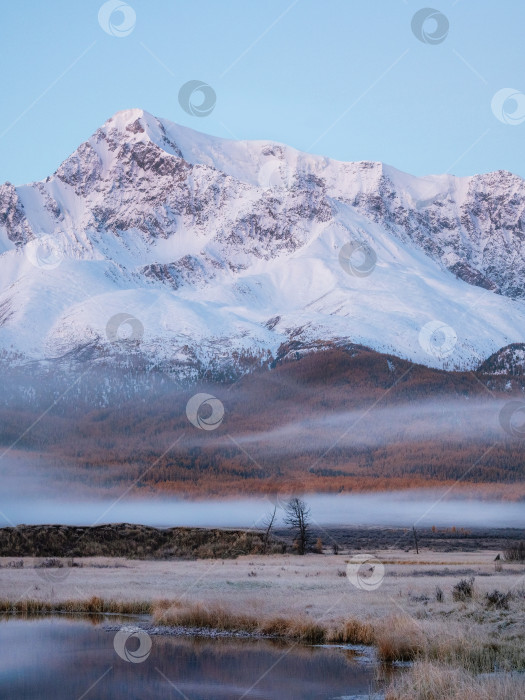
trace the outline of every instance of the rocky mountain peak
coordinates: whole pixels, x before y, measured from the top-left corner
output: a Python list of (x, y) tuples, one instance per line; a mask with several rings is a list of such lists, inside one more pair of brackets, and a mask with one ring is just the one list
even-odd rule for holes
[[(503, 171), (458, 179), (449, 174), (415, 178), (380, 162), (346, 163), (297, 151), (285, 145), (267, 141), (236, 142), (203, 134), (158, 118), (138, 108), (115, 113), (44, 181), (18, 187), (6, 183), (0, 187), (0, 307), (11, 309), (2, 319), (0, 349), (18, 356), (55, 357), (82, 347), (113, 349), (105, 328), (112, 316), (126, 312), (139, 319), (144, 331), (139, 352), (195, 365), (225, 361), (235, 353), (265, 356), (292, 341), (309, 348), (324, 342), (362, 345), (435, 366), (473, 367), (504, 345), (525, 341), (525, 184), (521, 178)], [(436, 354), (420, 334), (435, 321), (451, 327), (456, 340), (450, 352)], [(354, 254), (369, 259), (354, 265), (348, 257)]]

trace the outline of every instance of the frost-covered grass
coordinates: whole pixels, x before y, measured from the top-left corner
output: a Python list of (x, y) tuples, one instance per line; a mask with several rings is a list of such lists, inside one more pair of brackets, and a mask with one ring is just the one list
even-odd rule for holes
[(512, 675), (507, 673), (490, 676), (476, 676), (460, 668), (427, 661), (416, 662), (408, 673), (400, 675), (389, 687), (386, 694), (386, 700), (522, 700), (525, 696), (525, 676)]
[[(337, 555), (292, 555), (242, 556), (235, 560), (147, 561), (95, 558), (82, 560), (82, 567), (70, 567), (64, 580), (54, 581), (44, 578), (53, 570), (35, 568), (35, 560), (25, 559), (23, 568), (10, 567), (5, 559), (0, 562), (0, 610), (24, 613), (85, 612), (148, 613), (157, 625), (180, 625), (222, 630), (240, 630), (308, 643), (341, 643), (374, 645), (382, 662), (411, 661), (414, 667), (403, 671), (388, 692), (388, 700), (461, 700), (524, 697), (521, 677), (509, 677), (510, 671), (525, 671), (525, 566), (515, 563), (494, 564), (495, 552), (422, 552), (419, 556), (401, 551), (389, 550), (370, 553), (385, 564), (385, 577), (377, 590), (362, 590), (352, 585), (344, 573), (349, 556)], [(471, 599), (454, 600), (454, 588), (461, 578), (475, 577)], [(508, 674), (495, 677), (494, 670)]]

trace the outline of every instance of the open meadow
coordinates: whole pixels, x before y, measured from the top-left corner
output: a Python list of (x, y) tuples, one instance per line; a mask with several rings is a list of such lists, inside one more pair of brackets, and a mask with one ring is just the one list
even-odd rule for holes
[(387, 699), (523, 698), (525, 691), (525, 670), (525, 564), (504, 560), (500, 550), (446, 551), (392, 549), (334, 554), (325, 549), (323, 554), (248, 554), (233, 559), (143, 560), (118, 557), (91, 557), (66, 560), (3, 557), (0, 561), (0, 607), (4, 613), (76, 612), (85, 613), (110, 612), (142, 614), (140, 625), (151, 634), (181, 634), (181, 627), (204, 630), (211, 636), (224, 631), (281, 638), (309, 644), (327, 643), (372, 645), (380, 662), (379, 669), (409, 662), (388, 684), (384, 692)]

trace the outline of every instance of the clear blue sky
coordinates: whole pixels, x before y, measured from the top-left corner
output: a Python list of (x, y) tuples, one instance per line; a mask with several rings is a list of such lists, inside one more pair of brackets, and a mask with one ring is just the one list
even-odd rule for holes
[[(505, 168), (525, 177), (525, 124), (509, 125), (498, 121), (491, 110), (491, 99), (498, 90), (509, 87), (525, 93), (525, 3), (521, 0), (443, 0), (430, 4), (448, 17), (450, 31), (443, 42), (431, 46), (418, 40), (411, 31), (411, 17), (427, 3), (399, 0), (128, 0), (137, 15), (134, 30), (122, 39), (105, 33), (97, 21), (101, 0), (3, 1), (0, 24), (2, 92), (0, 120), (0, 180), (20, 184), (45, 177), (116, 110), (138, 106), (156, 115), (215, 135), (243, 139), (268, 138), (343, 160), (381, 160), (413, 174), (449, 172), (460, 175)], [(181, 109), (177, 98), (180, 85), (197, 78), (213, 86), (217, 96), (215, 109), (207, 118), (191, 116)], [(122, 14), (112, 17), (119, 24)]]

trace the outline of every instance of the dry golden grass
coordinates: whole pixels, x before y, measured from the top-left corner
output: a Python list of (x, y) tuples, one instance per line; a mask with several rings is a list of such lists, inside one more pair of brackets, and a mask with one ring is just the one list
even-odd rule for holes
[[(422, 561), (400, 550), (376, 553), (389, 569), (378, 593), (354, 589), (339, 573), (344, 557), (332, 555), (296, 557), (283, 555), (241, 557), (234, 561), (149, 561), (98, 559), (84, 561), (83, 567), (71, 569), (68, 579), (56, 586), (40, 581), (28, 564), (22, 568), (0, 567), (0, 612), (29, 614), (63, 613), (88, 614), (94, 622), (97, 613), (150, 614), (156, 624), (248, 632), (308, 643), (368, 644), (376, 646), (379, 658), (384, 661), (413, 660), (413, 669), (405, 670), (388, 690), (388, 700), (492, 700), (525, 698), (522, 678), (505, 675), (488, 675), (495, 669), (508, 671), (525, 670), (525, 590), (522, 583), (523, 567), (504, 562), (502, 571), (494, 570), (495, 551), (465, 552), (425, 552)], [(455, 601), (452, 594), (460, 576), (477, 575), (471, 600)], [(490, 605), (486, 596), (496, 590), (509, 596), (508, 607)], [(75, 600), (78, 589), (90, 592), (84, 600)], [(445, 594), (442, 600), (436, 600), (436, 582)], [(11, 602), (29, 589), (30, 599)], [(197, 579), (203, 585), (193, 586)]]
[(496, 668), (504, 670), (525, 670), (524, 629), (522, 634), (505, 636), (504, 632), (500, 634), (484, 626), (482, 620), (470, 619), (475, 616), (467, 609), (464, 620), (445, 620), (433, 617), (420, 620), (404, 615), (393, 616), (375, 623), (373, 643), (377, 646), (379, 658), (386, 662), (415, 660), (448, 665), (454, 668), (461, 668), (473, 674), (490, 673)]
[(261, 616), (237, 613), (221, 603), (210, 605), (199, 603), (185, 604), (178, 600), (138, 601), (121, 601), (109, 600), (94, 596), (85, 600), (70, 599), (52, 602), (28, 598), (16, 601), (0, 599), (0, 613), (28, 615), (62, 613), (94, 614), (99, 613), (136, 614), (151, 614), (155, 624), (232, 631), (244, 631), (314, 644), (327, 642), (340, 643), (370, 644), (374, 643), (374, 629), (371, 624), (357, 620), (349, 620), (339, 627), (331, 627), (325, 626), (305, 616)]
[[(394, 566), (392, 565), (400, 566), (411, 565), (420, 567), (423, 566), (461, 566), (481, 564), (486, 563), (481, 560), (477, 561), (471, 559), (467, 561), (460, 558), (452, 562), (449, 560), (441, 560), (438, 558), (431, 560), (403, 559), (389, 558), (387, 555), (379, 560), (385, 565)], [(351, 560), (345, 560), (347, 564)], [(457, 554), (461, 557), (461, 552)]]
[(0, 598), (0, 613), (15, 613), (25, 615), (61, 613), (78, 613), (82, 614), (99, 613), (138, 614), (149, 614), (153, 611), (151, 603), (146, 601), (123, 601), (107, 600), (94, 596), (88, 599), (82, 600), (72, 599), (54, 602), (27, 598), (15, 601)]
[(375, 643), (375, 630), (372, 623), (355, 619), (345, 621), (341, 626), (330, 628), (327, 637), (327, 641), (331, 643), (338, 643), (371, 645)]
[(409, 671), (396, 678), (386, 692), (385, 700), (522, 700), (525, 696), (525, 677), (512, 676), (508, 674), (497, 675), (490, 677), (477, 677), (460, 668), (451, 667), (426, 661), (417, 661)]
[[(91, 621), (100, 620), (96, 613), (149, 614), (158, 625), (176, 625), (233, 631), (239, 630), (307, 643), (367, 644), (376, 646), (379, 658), (385, 661), (414, 660), (413, 668), (402, 671), (387, 691), (387, 700), (515, 700), (525, 698), (524, 679), (508, 675), (485, 675), (495, 670), (525, 670), (525, 592), (522, 579), (524, 571), (522, 565), (503, 562), (502, 570), (495, 569), (496, 550), (439, 552), (423, 551), (421, 559), (400, 549), (374, 552), (388, 570), (380, 590), (375, 593), (354, 589), (340, 572), (346, 556), (329, 555), (297, 557), (289, 555), (250, 556), (228, 561), (145, 561), (100, 558), (83, 560), (83, 567), (71, 568), (67, 579), (56, 585), (40, 580), (32, 559), (25, 560), (23, 568), (11, 568), (8, 561), (0, 561), (0, 612), (42, 615), (55, 613), (88, 614)], [(460, 577), (476, 575), (472, 599), (455, 602), (452, 592)], [(489, 605), (486, 596), (496, 590), (509, 594), (508, 608)], [(436, 583), (444, 593), (443, 600), (436, 600)], [(84, 600), (76, 600), (79, 590), (86, 591)], [(22, 595), (30, 595), (30, 599), (15, 601)]]
[(209, 606), (199, 603), (188, 604), (183, 607), (179, 601), (157, 601), (153, 607), (153, 618), (156, 623), (171, 626), (180, 626), (232, 631), (246, 631), (262, 635), (269, 635), (281, 638), (292, 639), (309, 643), (321, 643), (327, 640), (327, 630), (321, 625), (305, 617), (288, 618), (283, 616), (269, 617), (261, 617), (254, 615), (236, 613), (226, 606), (219, 604)]
[[(414, 661), (413, 667), (400, 675), (387, 690), (386, 700), (520, 700), (525, 697), (525, 676), (489, 675), (495, 668), (508, 670), (525, 670), (525, 631), (519, 623), (523, 616), (521, 594), (514, 599), (514, 610), (490, 611), (482, 605), (484, 597), (478, 596), (468, 603), (455, 603), (454, 608), (425, 610), (422, 617), (399, 614), (368, 619), (349, 618), (319, 622), (314, 617), (294, 611), (284, 615), (260, 610), (255, 604), (248, 608), (251, 612), (238, 612), (233, 604), (219, 600), (200, 602), (181, 599), (146, 601), (122, 601), (96, 596), (82, 600), (69, 598), (58, 601), (40, 600), (32, 598), (15, 601), (0, 598), (0, 613), (31, 615), (60, 613), (97, 615), (101, 613), (150, 614), (155, 624), (232, 631), (242, 631), (310, 644), (329, 643), (344, 643), (374, 645), (382, 662)], [(507, 632), (508, 625), (512, 622), (514, 626)], [(439, 611), (446, 610), (444, 618)]]
[(465, 609), (465, 618), (460, 620), (444, 619), (435, 615), (422, 619), (399, 614), (372, 620), (347, 618), (336, 623), (332, 621), (323, 623), (305, 614), (272, 614), (261, 612), (238, 613), (230, 604), (218, 601), (201, 602), (176, 600), (139, 601), (120, 601), (94, 596), (85, 600), (66, 599), (59, 601), (45, 601), (31, 598), (16, 601), (0, 600), (0, 613), (37, 614), (69, 613), (85, 614), (106, 613), (129, 614), (151, 614), (155, 624), (230, 631), (240, 631), (309, 643), (342, 643), (376, 645), (380, 661), (388, 662), (415, 660), (448, 665), (455, 668), (462, 668), (471, 673), (489, 673), (495, 668), (525, 670), (524, 634), (512, 633), (506, 637), (504, 625), (501, 633), (495, 633), (494, 629), (486, 626), (483, 619), (474, 619), (469, 609)]
[(425, 647), (425, 637), (421, 628), (413, 619), (407, 616), (395, 615), (379, 621), (375, 624), (374, 635), (374, 642), (377, 647), (379, 658), (386, 662), (412, 660), (422, 653)]
[(370, 623), (355, 619), (348, 620), (340, 625), (324, 625), (305, 616), (260, 616), (236, 613), (227, 605), (216, 603), (206, 605), (201, 603), (185, 604), (180, 601), (160, 600), (153, 604), (153, 618), (155, 623), (171, 626), (181, 626), (233, 631), (246, 631), (262, 635), (269, 635), (283, 639), (291, 639), (307, 643), (340, 643), (372, 645), (375, 641), (374, 626)]

